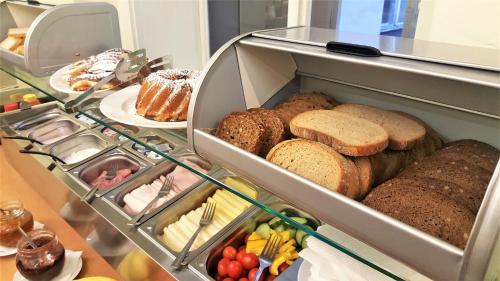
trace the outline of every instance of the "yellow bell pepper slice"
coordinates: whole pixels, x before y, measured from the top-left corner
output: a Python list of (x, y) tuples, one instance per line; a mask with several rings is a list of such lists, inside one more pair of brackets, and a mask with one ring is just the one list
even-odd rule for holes
[[(294, 243), (296, 243), (294, 239), (290, 240), (288, 240), (284, 245), (279, 248), (278, 253), (282, 253), (288, 251), (288, 249), (294, 245), (296, 244)], [(295, 250), (295, 247), (294, 248)]]
[(255, 232), (252, 232), (250, 236), (248, 237), (248, 241), (260, 240), (263, 238), (260, 235)]
[(286, 258), (284, 256), (280, 255), (275, 259), (274, 260), (271, 265), (269, 269), (270, 274), (274, 275), (275, 276), (279, 275), (278, 267), (283, 263), (286, 262)]
[(254, 240), (252, 241), (248, 240), (247, 242), (246, 251), (249, 252), (255, 253), (258, 257), (260, 255), (267, 241), (268, 240), (263, 239), (259, 239), (261, 240)]
[(281, 237), (282, 242), (286, 242), (290, 240), (290, 232), (287, 230), (280, 232), (279, 234)]

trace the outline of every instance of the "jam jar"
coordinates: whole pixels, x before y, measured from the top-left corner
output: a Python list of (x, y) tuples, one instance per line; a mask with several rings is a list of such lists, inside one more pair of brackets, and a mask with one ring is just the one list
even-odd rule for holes
[(56, 235), (52, 231), (46, 230), (33, 230), (27, 234), (37, 247), (34, 250), (25, 239), (20, 239), (17, 245), (16, 266), (18, 270), (26, 279), (34, 281), (47, 281), (52, 279), (60, 273), (64, 265), (65, 257), (65, 250), (63, 246), (59, 241)]
[(15, 247), (21, 235), (17, 229), (18, 224), (26, 233), (32, 230), (34, 225), (33, 216), (28, 210), (24, 209), (22, 202), (15, 200), (10, 201), (6, 201), (0, 202), (0, 245), (8, 247)]

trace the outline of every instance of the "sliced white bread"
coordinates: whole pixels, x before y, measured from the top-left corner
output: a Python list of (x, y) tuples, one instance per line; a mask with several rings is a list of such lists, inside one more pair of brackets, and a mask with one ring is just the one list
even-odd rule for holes
[(388, 134), (381, 126), (362, 118), (359, 118), (350, 114), (338, 111), (326, 110), (312, 110), (300, 114), (294, 117), (290, 123), (290, 130), (296, 136), (303, 138), (320, 142), (330, 146), (338, 152), (345, 155), (354, 156), (365, 156), (372, 155), (384, 150), (388, 144)]
[(350, 114), (357, 117), (366, 119), (383, 127), (387, 132), (389, 136), (389, 148), (395, 150), (406, 150), (410, 149), (415, 145), (423, 141), (427, 130), (418, 122), (400, 114), (365, 105), (355, 104), (343, 104), (332, 109), (335, 111)]
[(345, 195), (350, 198), (357, 199), (360, 194), (358, 170), (352, 161), (342, 156), (330, 147), (320, 143), (308, 140), (300, 139), (294, 139), (278, 143), (269, 153), (266, 158), (270, 161), (299, 175), (331, 190)]

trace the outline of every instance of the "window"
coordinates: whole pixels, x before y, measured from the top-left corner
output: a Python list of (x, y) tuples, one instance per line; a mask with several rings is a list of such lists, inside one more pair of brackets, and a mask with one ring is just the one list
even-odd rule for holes
[(381, 28), (381, 32), (386, 32), (395, 30), (402, 29), (404, 24), (404, 19), (408, 0), (384, 0), (383, 12), (382, 17)]

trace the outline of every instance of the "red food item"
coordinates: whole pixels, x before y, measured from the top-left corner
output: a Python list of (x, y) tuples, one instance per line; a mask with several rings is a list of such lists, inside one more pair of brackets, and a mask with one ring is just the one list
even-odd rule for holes
[(251, 253), (246, 253), (241, 259), (241, 261), (240, 261), (243, 267), (248, 270), (259, 266), (259, 260), (257, 256), (253, 253), (249, 252)]
[(237, 250), (233, 247), (232, 246), (228, 246), (224, 248), (223, 253), (223, 257), (229, 259), (229, 260), (233, 260), (235, 259), (237, 254)]
[(235, 278), (240, 278), (243, 270), (243, 267), (240, 262), (234, 260), (230, 262), (227, 268), (227, 272), (230, 277)]
[(218, 274), (223, 277), (227, 276), (228, 272), (228, 266), (230, 262), (230, 260), (223, 258), (218, 262), (217, 271), (218, 269)]
[(240, 249), (237, 254), (236, 256), (236, 260), (240, 262), (241, 263), (243, 258), (246, 254), (246, 249), (244, 248), (242, 249)]
[(246, 247), (247, 246), (243, 245), (238, 248), (238, 252), (243, 249), (246, 249)]
[(289, 266), (287, 263), (282, 263), (278, 268), (278, 272), (281, 273), (286, 270)]
[(17, 110), (19, 107), (17, 102), (13, 103), (10, 103), (4, 104), (4, 111), (7, 112), (15, 110)]
[[(249, 279), (245, 277), (243, 277), (238, 280), (239, 281), (249, 281)], [(252, 279), (252, 281), (253, 281), (253, 280)]]
[(126, 169), (121, 169), (117, 171), (116, 172), (116, 176), (112, 179), (109, 180), (105, 179), (107, 174), (107, 170), (103, 170), (99, 176), (90, 183), (90, 185), (94, 187), (98, 184), (99, 184), (99, 189), (101, 190), (105, 190), (110, 188), (122, 181), (133, 173), (130, 169), (124, 168)]
[(221, 281), (225, 278), (223, 277), (222, 277), (218, 272), (215, 276), (215, 280), (217, 281)]
[(224, 279), (222, 280), (224, 281), (236, 281), (232, 278), (228, 277)]
[[(258, 270), (258, 268), (254, 268), (250, 270), (248, 276), (248, 280), (250, 281), (254, 281), (256, 274)], [(259, 281), (263, 281), (264, 277), (265, 274), (263, 273), (260, 278)]]

